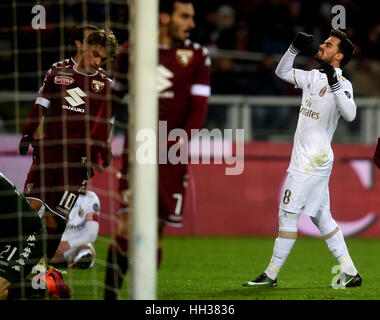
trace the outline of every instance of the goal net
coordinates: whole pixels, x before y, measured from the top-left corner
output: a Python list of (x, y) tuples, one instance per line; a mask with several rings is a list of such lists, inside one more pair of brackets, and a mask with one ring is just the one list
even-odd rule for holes
[[(0, 67), (2, 71), (0, 78), (1, 89), (0, 94), (0, 171), (23, 193), (27, 176), (33, 160), (33, 148), (30, 147), (26, 155), (19, 155), (19, 142), (30, 111), (33, 107), (40, 89), (43, 85), (46, 74), (57, 61), (70, 61), (75, 55), (75, 43), (69, 45), (71, 32), (75, 26), (94, 25), (100, 28), (111, 30), (120, 44), (131, 40), (130, 49), (133, 66), (128, 76), (131, 84), (129, 100), (126, 96), (122, 97), (122, 106), (114, 116), (111, 137), (113, 159), (111, 165), (104, 170), (94, 168), (94, 176), (87, 182), (87, 190), (94, 192), (99, 199), (100, 208), (98, 237), (92, 244), (96, 253), (94, 263), (86, 269), (77, 269), (65, 267), (58, 267), (63, 273), (63, 277), (71, 291), (71, 299), (103, 299), (107, 251), (118, 228), (120, 203), (119, 184), (124, 142), (128, 130), (131, 138), (142, 128), (150, 128), (156, 131), (157, 115), (151, 110), (157, 110), (154, 77), (150, 76), (154, 73), (157, 58), (154, 54), (157, 45), (158, 1), (146, 0), (117, 0), (27, 1), (8, 0), (0, 4), (2, 19), (0, 26)], [(157, 194), (156, 187), (157, 175), (155, 165), (140, 166), (134, 160), (129, 170), (132, 195), (131, 229), (132, 256), (130, 270), (124, 279), (119, 299), (156, 299), (156, 269), (155, 264)], [(35, 133), (35, 137), (41, 137), (52, 116), (48, 111)], [(114, 62), (107, 62), (102, 68), (105, 75), (112, 79), (114, 72)], [(41, 183), (41, 191), (50, 192), (55, 185)], [(71, 81), (63, 73), (60, 78), (53, 81)], [(66, 152), (64, 162), (70, 166), (70, 154)], [(85, 88), (92, 91), (101, 90), (102, 83), (99, 87)], [(129, 143), (129, 150), (135, 150), (139, 146)], [(77, 91), (78, 95), (70, 95), (74, 99), (82, 99)], [(16, 235), (22, 239), (23, 235), (21, 231)], [(108, 94), (106, 103), (110, 103), (111, 98)], [(140, 242), (135, 246), (137, 237)], [(153, 115), (147, 119), (146, 114)], [(137, 113), (140, 108), (142, 115)]]

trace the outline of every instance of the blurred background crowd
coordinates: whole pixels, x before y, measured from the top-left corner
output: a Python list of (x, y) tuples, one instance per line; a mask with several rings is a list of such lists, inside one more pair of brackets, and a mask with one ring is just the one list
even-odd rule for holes
[[(196, 11), (196, 28), (192, 33), (191, 39), (209, 48), (212, 58), (212, 71), (211, 76), (212, 94), (268, 96), (291, 95), (298, 94), (293, 87), (275, 77), (274, 72), (277, 63), (288, 47), (297, 32), (301, 31), (313, 34), (318, 44), (323, 42), (328, 36), (333, 16), (332, 7), (336, 5), (343, 5), (346, 12), (346, 32), (356, 47), (355, 59), (345, 67), (344, 74), (353, 83), (355, 96), (380, 96), (380, 17), (371, 3), (365, 4), (361, 1), (346, 0), (330, 1), (284, 0), (194, 0)], [(128, 10), (124, 0), (102, 1), (79, 1), (75, 0), (55, 1), (44, 1), (43, 5), (46, 9), (46, 29), (39, 33), (31, 28), (31, 8), (35, 1), (12, 1), (13, 5), (0, 4), (3, 14), (0, 23), (0, 67), (2, 71), (0, 78), (1, 90), (37, 91), (45, 73), (53, 62), (68, 56), (66, 44), (69, 31), (74, 25), (85, 22), (104, 26), (106, 20), (121, 43), (128, 39)], [(256, 128), (272, 126), (280, 127), (287, 123), (289, 111), (287, 108), (255, 108), (252, 122)], [(209, 117), (213, 118), (214, 126), (222, 126), (226, 113), (221, 112), (222, 108), (211, 108)], [(318, 66), (312, 57), (304, 57), (297, 60), (299, 67), (308, 69)], [(15, 81), (15, 71), (19, 76)]]

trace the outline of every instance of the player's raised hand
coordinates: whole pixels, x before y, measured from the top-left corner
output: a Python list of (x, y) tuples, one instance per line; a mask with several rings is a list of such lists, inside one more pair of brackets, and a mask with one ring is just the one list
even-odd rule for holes
[(378, 138), (378, 142), (375, 150), (374, 157), (374, 162), (376, 166), (380, 169), (380, 138)]
[(332, 91), (336, 91), (337, 90), (341, 87), (339, 83), (335, 69), (331, 64), (324, 62), (320, 65), (319, 71), (326, 74), (327, 75), (328, 83)]
[(299, 52), (307, 48), (314, 42), (314, 38), (313, 35), (308, 34), (301, 32), (299, 32), (295, 37), (291, 45), (292, 48)]
[(19, 151), (20, 155), (26, 155), (27, 151), (28, 153), (29, 145), (31, 145), (34, 140), (33, 136), (31, 136), (27, 134), (24, 134), (20, 140), (19, 145)]

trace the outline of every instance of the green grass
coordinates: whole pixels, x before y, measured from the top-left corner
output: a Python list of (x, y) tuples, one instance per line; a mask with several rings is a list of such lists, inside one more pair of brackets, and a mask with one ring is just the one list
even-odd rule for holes
[[(171, 236), (164, 239), (163, 261), (158, 274), (158, 284), (157, 299), (162, 300), (310, 300), (380, 299), (380, 257), (379, 253), (380, 239), (364, 239), (350, 238), (346, 239), (347, 245), (356, 266), (363, 278), (362, 288), (331, 289), (331, 281), (336, 274), (332, 273), (332, 267), (338, 263), (329, 251), (324, 241), (320, 239), (299, 237), (278, 278), (278, 286), (274, 288), (243, 288), (242, 283), (252, 279), (265, 270), (272, 253), (274, 238), (232, 237), (175, 237)], [(64, 277), (71, 289), (73, 294), (72, 299), (86, 300), (103, 299), (103, 285), (105, 273), (105, 265), (106, 251), (111, 238), (105, 237), (99, 237), (95, 245), (97, 253), (97, 260), (94, 268), (86, 270), (69, 270)], [(123, 284), (121, 299), (128, 299), (127, 284)]]

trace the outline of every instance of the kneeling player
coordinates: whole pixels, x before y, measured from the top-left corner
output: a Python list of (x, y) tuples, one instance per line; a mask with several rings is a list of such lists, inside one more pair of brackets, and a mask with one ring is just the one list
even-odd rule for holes
[(96, 241), (98, 235), (99, 225), (100, 202), (98, 197), (93, 191), (86, 191), (86, 194), (80, 194), (70, 214), (70, 217), (64, 233), (55, 255), (50, 263), (54, 265), (61, 265), (76, 268), (84, 269), (93, 266), (95, 261), (95, 249), (91, 243)]
[(31, 280), (25, 278), (31, 273), (33, 268), (44, 255), (46, 251), (46, 246), (47, 234), (45, 226), (42, 221), (26, 199), (8, 179), (0, 173), (0, 203), (2, 204), (0, 214), (0, 299), (25, 298), (30, 298), (34, 296), (43, 297), (47, 294), (51, 297), (57, 297), (68, 298), (70, 294), (69, 290), (64, 282), (60, 273), (54, 269), (40, 274)]

